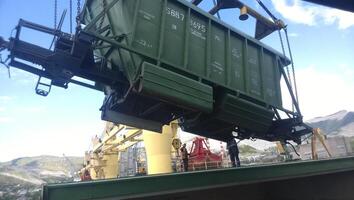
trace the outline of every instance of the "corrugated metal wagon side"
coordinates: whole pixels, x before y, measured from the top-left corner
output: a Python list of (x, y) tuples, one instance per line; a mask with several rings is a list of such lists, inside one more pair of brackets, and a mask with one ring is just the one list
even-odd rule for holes
[[(136, 0), (125, 0), (97, 1), (87, 0), (84, 10), (84, 20), (87, 25), (86, 30), (94, 30), (97, 36), (102, 40), (100, 49), (96, 49), (96, 55), (105, 58), (111, 69), (122, 73), (126, 78), (127, 86), (120, 86), (109, 93), (113, 98), (107, 98), (110, 102), (110, 109), (115, 111), (115, 116), (102, 116), (108, 120), (151, 129), (159, 130), (161, 125), (166, 123), (175, 118), (180, 118), (182, 128), (192, 133), (202, 133), (212, 138), (223, 139), (237, 127), (250, 134), (262, 136), (272, 127), (274, 115), (274, 108), (282, 108), (281, 92), (280, 88), (281, 68), (290, 61), (269, 47), (229, 26), (195, 6), (183, 0), (156, 0), (152, 1)], [(104, 16), (95, 21), (102, 12)]]

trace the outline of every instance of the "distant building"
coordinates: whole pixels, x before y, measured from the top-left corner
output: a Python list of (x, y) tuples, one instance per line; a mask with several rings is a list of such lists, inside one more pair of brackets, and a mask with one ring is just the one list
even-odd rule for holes
[(146, 163), (146, 157), (145, 148), (140, 145), (139, 143), (128, 148), (124, 151), (120, 152), (119, 161), (119, 176), (121, 177), (134, 176), (138, 174), (143, 170), (144, 172), (147, 168)]

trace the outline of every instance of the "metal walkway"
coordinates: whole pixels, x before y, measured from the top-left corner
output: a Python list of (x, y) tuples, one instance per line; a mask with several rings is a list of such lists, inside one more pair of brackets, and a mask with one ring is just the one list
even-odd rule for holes
[(290, 162), (288, 163), (230, 169), (214, 170), (150, 176), (116, 179), (100, 181), (63, 184), (45, 185), (43, 188), (43, 199), (48, 200), (71, 199), (177, 199), (233, 199), (239, 198), (244, 199), (333, 199), (352, 199), (354, 196), (353, 184), (354, 186), (354, 157), (347, 157), (327, 160), (313, 161)]

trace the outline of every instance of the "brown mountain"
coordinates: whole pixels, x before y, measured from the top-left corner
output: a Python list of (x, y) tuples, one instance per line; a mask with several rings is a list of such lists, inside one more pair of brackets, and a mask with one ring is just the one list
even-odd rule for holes
[(68, 158), (52, 156), (38, 156), (34, 157), (27, 157), (19, 158), (6, 162), (0, 163), (0, 199), (39, 199), (41, 185), (45, 183), (50, 183), (69, 182), (74, 180), (74, 172), (79, 170), (82, 165), (83, 158), (79, 157), (66, 157)]
[(345, 110), (340, 111), (330, 115), (321, 117), (317, 117), (306, 122), (313, 127), (317, 127), (321, 129), (324, 134), (332, 136), (338, 135), (350, 137), (354, 136), (354, 112), (350, 112)]

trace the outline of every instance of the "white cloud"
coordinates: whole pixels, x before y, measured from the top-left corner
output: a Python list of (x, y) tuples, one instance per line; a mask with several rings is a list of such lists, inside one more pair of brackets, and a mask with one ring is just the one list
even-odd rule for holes
[(338, 23), (338, 28), (341, 29), (345, 29), (350, 27), (354, 25), (354, 14), (349, 12), (335, 9), (326, 9), (324, 13), (323, 12), (323, 17), (326, 24), (329, 24)]
[(302, 6), (300, 1), (298, 0), (292, 1), (289, 5), (286, 0), (272, 0), (275, 9), (285, 18), (293, 22), (298, 23), (309, 25), (311, 26), (316, 24), (316, 15), (318, 15), (318, 10), (317, 8), (312, 6), (310, 7), (304, 7)]
[(300, 35), (297, 33), (289, 33), (288, 35), (291, 37), (298, 37)]
[(328, 25), (336, 24), (339, 29), (345, 29), (354, 26), (354, 14), (350, 12), (319, 6), (304, 5), (302, 1), (298, 0), (293, 0), (289, 1), (285, 0), (272, 0), (273, 5), (276, 10), (286, 19), (294, 23), (304, 24), (311, 26), (317, 25), (321, 23)]
[(6, 110), (5, 107), (0, 107), (0, 112), (2, 112)]
[[(350, 76), (350, 74), (345, 74), (340, 70), (337, 72), (325, 72), (324, 70), (318, 69), (315, 66), (311, 66), (306, 68), (298, 70), (296, 75), (299, 95), (300, 107), (305, 120), (311, 119), (315, 117), (328, 115), (344, 109), (350, 111), (354, 111), (354, 82)], [(283, 83), (282, 88), (284, 105), (289, 105), (290, 99), (285, 88)]]
[(0, 117), (0, 124), (6, 123), (10, 123), (14, 121), (13, 118), (9, 117)]
[(13, 99), (13, 97), (7, 96), (0, 96), (0, 101), (3, 102), (7, 102)]
[(20, 108), (18, 109), (22, 112), (33, 113), (38, 113), (42, 112), (46, 110), (46, 107), (44, 106), (29, 106)]

